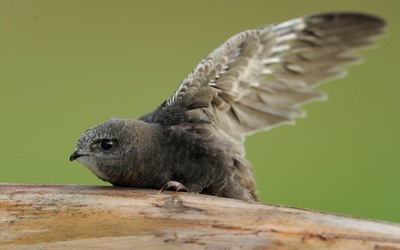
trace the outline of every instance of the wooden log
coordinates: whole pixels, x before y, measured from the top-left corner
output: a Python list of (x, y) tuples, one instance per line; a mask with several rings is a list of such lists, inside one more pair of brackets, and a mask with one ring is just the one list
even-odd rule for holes
[(368, 220), (346, 216), (281, 206), (258, 203), (250, 203), (236, 200), (196, 194), (167, 192), (158, 195), (156, 190), (150, 190), (108, 187), (68, 185), (36, 185), (0, 184), (0, 249), (24, 249), (95, 248), (118, 249), (124, 248), (135, 249), (149, 248), (156, 249), (311, 249), (400, 249), (400, 224)]

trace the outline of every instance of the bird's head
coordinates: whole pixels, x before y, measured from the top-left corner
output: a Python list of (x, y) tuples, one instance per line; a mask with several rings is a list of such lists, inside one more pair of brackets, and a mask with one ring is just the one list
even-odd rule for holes
[(78, 140), (76, 150), (70, 155), (70, 161), (76, 160), (87, 167), (99, 178), (106, 181), (112, 181), (113, 178), (110, 177), (110, 171), (116, 172), (115, 171), (124, 167), (136, 153), (134, 149), (135, 131), (135, 121), (131, 120), (113, 118), (109, 120), (93, 127), (85, 131)]

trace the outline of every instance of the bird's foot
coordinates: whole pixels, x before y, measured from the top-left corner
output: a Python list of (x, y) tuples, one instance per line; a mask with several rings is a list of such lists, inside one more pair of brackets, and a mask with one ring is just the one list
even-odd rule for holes
[(181, 183), (176, 181), (169, 181), (159, 190), (158, 195), (167, 189), (171, 188), (172, 189), (176, 192), (181, 190), (184, 191), (188, 192), (189, 190), (188, 188)]

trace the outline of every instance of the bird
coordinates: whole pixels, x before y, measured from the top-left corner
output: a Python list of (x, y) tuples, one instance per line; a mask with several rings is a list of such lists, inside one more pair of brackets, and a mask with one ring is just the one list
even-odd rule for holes
[(255, 202), (259, 201), (258, 192), (251, 164), (245, 157), (244, 141), (246, 136), (271, 129), (284, 124), (294, 124), (296, 118), (306, 116), (301, 106), (307, 102), (326, 99), (326, 94), (314, 88), (327, 80), (344, 76), (346, 72), (342, 64), (360, 61), (361, 57), (354, 50), (374, 43), (374, 37), (383, 33), (386, 26), (385, 20), (371, 14), (356, 12), (329, 12), (310, 15), (245, 31), (233, 36), (210, 52), (181, 83), (172, 95), (153, 111), (135, 119), (112, 118), (86, 130), (78, 140), (76, 148), (70, 157), (70, 161), (77, 161), (85, 166), (99, 178), (116, 186), (164, 190), (169, 189)]

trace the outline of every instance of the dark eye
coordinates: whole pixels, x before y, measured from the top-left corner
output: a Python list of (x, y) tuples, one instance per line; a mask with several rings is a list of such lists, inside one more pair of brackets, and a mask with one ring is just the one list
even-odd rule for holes
[(116, 141), (110, 140), (108, 139), (104, 139), (99, 142), (100, 147), (104, 150), (109, 150), (113, 148), (116, 144)]

